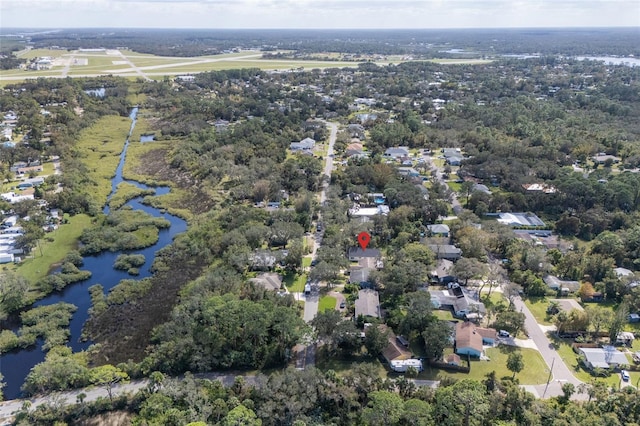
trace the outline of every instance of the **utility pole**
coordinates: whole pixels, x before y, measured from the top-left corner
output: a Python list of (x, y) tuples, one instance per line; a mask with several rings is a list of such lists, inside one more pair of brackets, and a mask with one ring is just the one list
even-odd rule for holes
[(544, 399), (545, 396), (550, 382), (552, 377), (552, 373), (555, 361), (555, 356), (552, 361), (552, 363), (548, 378), (545, 388), (542, 398)]

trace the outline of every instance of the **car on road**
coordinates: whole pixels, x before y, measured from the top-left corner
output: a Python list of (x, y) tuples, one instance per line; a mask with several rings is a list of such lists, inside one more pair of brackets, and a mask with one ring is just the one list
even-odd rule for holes
[(317, 265), (317, 260), (315, 259), (314, 258), (311, 262), (310, 266), (314, 267), (315, 266)]
[(340, 306), (340, 309), (344, 309), (346, 306), (346, 302), (344, 301), (342, 301), (339, 306)]
[(630, 376), (627, 370), (621, 370), (621, 376), (622, 380), (626, 382), (630, 380)]
[(510, 337), (510, 333), (505, 330), (499, 330), (498, 335), (499, 337), (508, 338)]

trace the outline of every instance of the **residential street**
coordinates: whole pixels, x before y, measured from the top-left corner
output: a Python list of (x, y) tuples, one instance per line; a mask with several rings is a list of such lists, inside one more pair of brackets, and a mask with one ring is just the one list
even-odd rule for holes
[[(525, 388), (539, 397), (545, 398), (562, 395), (563, 393), (561, 388), (564, 383), (572, 383), (577, 388), (582, 382), (576, 378), (553, 347), (545, 332), (539, 325), (530, 311), (520, 297), (516, 297), (514, 301), (515, 309), (525, 314), (525, 326), (529, 336), (533, 341), (544, 359), (548, 369), (539, 374), (549, 376), (549, 372), (552, 368), (552, 375), (551, 380), (548, 385), (525, 386)], [(587, 399), (587, 394), (576, 394), (571, 399)]]

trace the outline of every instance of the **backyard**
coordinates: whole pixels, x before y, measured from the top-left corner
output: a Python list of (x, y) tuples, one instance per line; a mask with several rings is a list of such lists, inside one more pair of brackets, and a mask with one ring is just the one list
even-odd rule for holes
[[(524, 369), (514, 377), (519, 380), (519, 383), (524, 385), (545, 384), (548, 377), (548, 369), (544, 360), (538, 351), (533, 349), (513, 347), (513, 346), (500, 345), (500, 346), (486, 349), (485, 352), (490, 361), (471, 359), (471, 371), (467, 373), (431, 368), (427, 365), (424, 371), (418, 375), (420, 379), (435, 380), (440, 380), (445, 377), (449, 377), (457, 379), (463, 379), (467, 378), (480, 381), (484, 380), (486, 375), (495, 370), (497, 378), (512, 377), (513, 373), (507, 369), (506, 365), (509, 353), (514, 352), (519, 352), (523, 355)], [(445, 355), (453, 353), (452, 349), (445, 351)], [(466, 365), (466, 361), (462, 360), (462, 365)]]

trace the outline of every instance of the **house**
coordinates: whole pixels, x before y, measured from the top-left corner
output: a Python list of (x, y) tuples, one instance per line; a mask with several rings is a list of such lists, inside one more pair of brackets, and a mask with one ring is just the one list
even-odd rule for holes
[(445, 259), (439, 259), (436, 264), (436, 267), (430, 274), (432, 281), (436, 282), (440, 284), (447, 284), (455, 281), (456, 277), (451, 274), (451, 271), (453, 266), (453, 262)]
[(544, 183), (532, 183), (530, 184), (522, 184), (523, 189), (528, 192), (539, 192), (547, 194), (553, 194), (557, 192), (557, 189), (552, 185)]
[(377, 215), (381, 215), (386, 216), (390, 211), (389, 206), (385, 205), (378, 205), (374, 207), (362, 207), (358, 204), (354, 204), (354, 205), (348, 212), (348, 216), (351, 217), (358, 218), (362, 221), (368, 221), (372, 217)]
[(249, 269), (254, 271), (259, 270), (270, 270), (274, 268), (277, 262), (277, 258), (272, 252), (264, 250), (256, 250), (255, 252), (249, 255)]
[(31, 194), (27, 194), (19, 195), (13, 192), (8, 192), (10, 193), (6, 193), (0, 194), (0, 197), (6, 201), (12, 204), (26, 200), (33, 200), (35, 195)]
[(615, 269), (614, 267), (614, 272), (618, 278), (629, 276), (631, 276), (633, 275), (633, 271), (630, 270), (625, 268), (620, 267), (616, 267)]
[(381, 315), (379, 297), (378, 292), (374, 290), (370, 289), (363, 289), (358, 291), (358, 297), (355, 301), (355, 316), (358, 317), (361, 315), (367, 317), (365, 316), (369, 316), (380, 319)]
[(410, 152), (408, 147), (400, 146), (402, 147), (392, 147), (387, 149), (383, 155), (384, 158), (397, 159), (399, 159), (403, 157), (408, 157)]
[(420, 176), (420, 172), (415, 169), (411, 167), (398, 167), (397, 170), (398, 170), (398, 174), (402, 176), (412, 177), (416, 177)]
[(455, 261), (462, 257), (462, 250), (458, 248), (453, 245), (447, 244), (429, 244), (428, 246), (435, 254), (437, 259), (445, 259)]
[(479, 192), (484, 193), (490, 195), (491, 193), (490, 189), (489, 189), (486, 185), (477, 183), (473, 185), (472, 190), (474, 192)]
[(564, 294), (573, 293), (577, 292), (580, 288), (580, 282), (576, 281), (562, 280), (555, 276), (547, 275), (542, 278), (544, 282), (551, 290), (559, 291)]
[(290, 144), (290, 149), (293, 151), (312, 151), (315, 146), (316, 141), (310, 138), (306, 138), (299, 142), (294, 142)]
[(250, 279), (250, 282), (252, 282), (263, 287), (268, 290), (272, 290), (277, 291), (281, 289), (283, 279), (280, 274), (272, 273), (263, 273), (254, 278)]
[(28, 166), (22, 167), (17, 168), (15, 173), (18, 175), (30, 174), (31, 173), (38, 173), (43, 171), (43, 166), (41, 165), (36, 165), (32, 166)]
[(450, 233), (450, 229), (448, 225), (444, 224), (431, 224), (433, 225), (428, 225), (426, 226), (429, 236), (434, 237), (444, 237), (448, 238)]
[(433, 307), (437, 309), (452, 309), (454, 317), (467, 319), (476, 318), (481, 318), (486, 312), (486, 308), (482, 302), (475, 300), (457, 283), (450, 283), (447, 289), (441, 290), (429, 290)]
[(603, 165), (608, 163), (615, 164), (619, 163), (622, 160), (618, 157), (613, 155), (609, 155), (603, 152), (601, 152), (591, 158), (596, 164)]
[(368, 285), (368, 279), (371, 269), (358, 266), (350, 268), (349, 279), (349, 284), (356, 284), (362, 286)]
[(362, 248), (358, 247), (351, 247), (348, 251), (348, 257), (350, 261), (358, 261), (364, 258), (369, 258), (380, 259), (381, 255), (380, 250), (372, 248), (367, 248), (363, 250)]
[[(397, 337), (390, 328), (385, 325), (376, 325), (383, 332), (388, 331), (388, 345), (383, 349), (382, 354), (387, 363), (389, 364), (391, 369), (398, 372), (404, 372), (411, 366), (421, 371), (422, 369), (422, 363), (416, 363), (417, 360), (412, 359), (412, 354), (406, 347), (399, 343)], [(407, 363), (403, 361), (413, 361)]]
[(364, 139), (365, 135), (365, 131), (364, 127), (360, 124), (349, 124), (347, 128), (347, 130), (352, 138), (355, 137), (360, 139)]
[[(514, 227), (522, 227), (526, 226), (531, 227), (544, 227), (545, 225), (543, 221), (536, 215), (532, 213), (499, 213), (495, 215), (498, 216), (498, 222)], [(489, 217), (492, 214), (488, 214)]]
[(597, 368), (607, 369), (611, 368), (615, 368), (621, 365), (625, 365), (629, 363), (625, 354), (619, 351), (614, 346), (605, 346), (602, 348), (580, 348), (579, 351), (584, 358), (584, 363), (586, 367), (590, 369)]
[(497, 339), (497, 333), (495, 329), (478, 327), (473, 323), (469, 322), (459, 322), (456, 326), (455, 349), (455, 353), (459, 355), (466, 355), (478, 358), (483, 354), (483, 345), (488, 345), (493, 346)]

